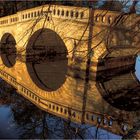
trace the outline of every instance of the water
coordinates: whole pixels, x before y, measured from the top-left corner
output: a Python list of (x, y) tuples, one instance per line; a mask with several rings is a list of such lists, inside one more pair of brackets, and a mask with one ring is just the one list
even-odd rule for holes
[(1, 111), (0, 119), (0, 123), (2, 127), (0, 130), (0, 138), (16, 138), (17, 133), (16, 133), (15, 129), (16, 129), (15, 125), (12, 121), (12, 116), (10, 114), (10, 108), (4, 105), (2, 106), (0, 106), (0, 113)]
[[(67, 139), (65, 138), (72, 139), (95, 139), (93, 138), (102, 139), (120, 139), (123, 137), (118, 135), (112, 134), (112, 133), (94, 126), (83, 124), (78, 124), (53, 115), (43, 111), (39, 109), (34, 105), (16, 92), (16, 90), (12, 88), (12, 87), (2, 80), (0, 80), (0, 138), (2, 139), (9, 138), (7, 139), (14, 138), (12, 139), (18, 138), (16, 139), (23, 138), (28, 138), (49, 139)], [(108, 102), (117, 108), (124, 109), (122, 110), (126, 109), (131, 108), (133, 112), (139, 108), (139, 104), (137, 104), (137, 95), (137, 93), (139, 98), (139, 86), (135, 88), (136, 93), (131, 95), (133, 90), (131, 90), (130, 85), (129, 88), (131, 91), (131, 93), (130, 93), (128, 89), (128, 93), (124, 95), (125, 97), (125, 101), (126, 101), (126, 96), (131, 97), (127, 99), (128, 102), (123, 102), (122, 101), (123, 94), (124, 90), (118, 90), (119, 84), (118, 85), (117, 83), (118, 87), (115, 87), (116, 92), (119, 97), (112, 96), (116, 98), (111, 100), (110, 97)], [(137, 79), (140, 81), (140, 57), (139, 55), (136, 59), (135, 70), (135, 74)], [(109, 91), (109, 89), (107, 89), (107, 84), (111, 85), (114, 81), (112, 76), (112, 82), (109, 82), (107, 79), (104, 83), (105, 88)], [(114, 78), (117, 79), (120, 77), (120, 79), (123, 78), (123, 75), (119, 75), (121, 76)], [(133, 101), (131, 96), (134, 95), (135, 95), (135, 97)], [(110, 94), (108, 95), (113, 94), (108, 92), (108, 93)], [(126, 75), (128, 74), (123, 74)], [(130, 75), (129, 73), (128, 76)], [(121, 80), (120, 83), (121, 85)]]
[(57, 138), (62, 139), (66, 138), (71, 139), (91, 139), (95, 138), (104, 139), (121, 139), (121, 136), (116, 135), (101, 129), (97, 129), (96, 127), (88, 125), (83, 125), (77, 124), (61, 118), (55, 116), (39, 109), (31, 103), (18, 94), (13, 88), (3, 81), (1, 81), (0, 86), (0, 138), (39, 138), (46, 139), (44, 138), (53, 139)]
[(140, 56), (139, 54), (136, 60), (136, 63), (135, 68), (136, 72), (135, 73), (138, 80), (140, 81)]

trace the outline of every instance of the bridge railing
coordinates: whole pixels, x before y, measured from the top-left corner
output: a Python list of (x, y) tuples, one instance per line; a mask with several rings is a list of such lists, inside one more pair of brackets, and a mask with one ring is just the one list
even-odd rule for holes
[(38, 17), (42, 17), (48, 15), (48, 17), (52, 17), (61, 19), (74, 20), (86, 22), (88, 21), (89, 13), (89, 9), (87, 8), (76, 7), (64, 6), (50, 5), (50, 8), (49, 5), (45, 5), (45, 6), (36, 7), (31, 9), (25, 10), (17, 13), (20, 14), (22, 16), (21, 20), (23, 21), (32, 19), (36, 19)]
[(45, 6), (41, 6), (25, 10), (15, 13), (17, 14), (7, 16), (5, 17), (0, 18), (0, 26), (9, 25), (19, 22), (28, 21), (26, 20), (31, 20), (39, 18), (44, 18), (47, 14), (50, 17), (65, 19), (71, 20), (75, 20), (85, 22), (87, 22), (89, 14), (89, 9), (87, 8), (77, 7), (63, 6), (51, 5), (49, 9), (49, 5), (43, 5)]
[(18, 23), (19, 18), (18, 20), (18, 15), (17, 14), (13, 14), (15, 15), (8, 16), (1, 18), (0, 19), (0, 26), (2, 26), (16, 23), (17, 21)]
[[(0, 18), (0, 26), (2, 26), (10, 24), (10, 25), (19, 22), (21, 22), (29, 20), (35, 20), (39, 18), (45, 18), (47, 14), (48, 19), (46, 20), (49, 20), (49, 18), (58, 18), (58, 19), (75, 21), (86, 22), (87, 24), (89, 17), (89, 8), (77, 7), (69, 6), (51, 5), (44, 5), (42, 6), (41, 6), (25, 10), (16, 13), (16, 14)], [(115, 20), (120, 13), (119, 12), (103, 10), (95, 10), (94, 15), (94, 23), (96, 24), (111, 25), (114, 20), (115, 22)], [(126, 14), (125, 16), (127, 16)]]

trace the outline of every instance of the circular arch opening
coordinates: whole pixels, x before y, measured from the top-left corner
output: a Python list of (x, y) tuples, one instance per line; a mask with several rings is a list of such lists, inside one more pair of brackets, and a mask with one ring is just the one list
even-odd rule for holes
[(67, 69), (68, 61), (67, 57), (68, 53), (67, 49), (63, 41), (59, 35), (54, 31), (49, 29), (44, 28), (37, 31), (31, 36), (27, 45), (26, 52), (26, 63), (28, 72), (33, 82), (40, 88), (46, 91), (55, 91), (63, 85), (66, 79)]
[(1, 47), (0, 45), (1, 49), (1, 58), (3, 62), (4, 65), (8, 67), (9, 67), (9, 68), (14, 66), (16, 62), (16, 42), (13, 36), (9, 33), (5, 33), (2, 37), (1, 42)]

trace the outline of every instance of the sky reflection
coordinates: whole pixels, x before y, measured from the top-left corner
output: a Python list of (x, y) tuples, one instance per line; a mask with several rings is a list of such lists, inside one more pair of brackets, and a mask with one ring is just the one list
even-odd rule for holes
[(135, 67), (136, 73), (135, 71), (136, 76), (140, 82), (140, 56), (139, 54), (136, 60), (136, 63)]
[[(99, 128), (97, 132), (96, 130), (98, 129), (94, 126), (84, 124), (82, 125), (72, 122), (66, 120), (43, 111), (39, 109), (30, 102), (19, 95), (13, 91), (13, 93), (10, 93), (6, 91), (4, 91), (6, 89), (11, 89), (5, 87), (4, 89), (0, 94), (0, 99), (2, 102), (6, 98), (8, 99), (7, 102), (3, 103), (0, 104), (0, 139), (15, 139), (19, 138), (30, 139), (28, 138), (35, 139), (33, 138), (40, 139), (88, 139), (92, 139), (96, 138), (96, 131), (97, 133), (97, 138), (100, 139), (121, 139), (121, 136), (113, 134), (105, 130)], [(12, 94), (10, 98), (7, 95)]]
[(0, 126), (3, 126), (1, 127), (0, 128), (0, 139), (2, 139), (9, 138), (7, 139), (12, 138), (17, 138), (17, 132), (15, 126), (12, 121), (12, 115), (11, 117), (10, 107), (4, 106), (0, 106)]

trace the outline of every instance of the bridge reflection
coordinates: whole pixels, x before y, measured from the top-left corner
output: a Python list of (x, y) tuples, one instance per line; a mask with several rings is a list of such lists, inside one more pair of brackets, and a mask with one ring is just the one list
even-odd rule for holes
[[(12, 138), (16, 139), (21, 138), (25, 139), (27, 138), (52, 139), (50, 138), (61, 139), (84, 139), (89, 138), (87, 139), (102, 138), (120, 138), (120, 136), (117, 136), (110, 133), (94, 127), (93, 126), (76, 124), (76, 123), (69, 121), (71, 120), (66, 120), (62, 118), (57, 117), (39, 109), (29, 101), (22, 97), (21, 95), (17, 94), (15, 89), (2, 80), (1, 82), (0, 80), (0, 106), (1, 113), (7, 112), (5, 111), (7, 109), (5, 108), (4, 112), (2, 112), (1, 107), (4, 106), (8, 106), (10, 111), (7, 113), (10, 113), (10, 119), (12, 115), (12, 123), (9, 119), (9, 117), (4, 119), (10, 123), (10, 129), (7, 130), (6, 126), (0, 129), (3, 132), (1, 129), (3, 129), (5, 133), (0, 134), (0, 138), (4, 138), (3, 139), (7, 138)], [(1, 118), (0, 116), (0, 120), (1, 122)], [(10, 135), (12, 132), (12, 136)]]
[(100, 92), (105, 100), (112, 105), (117, 108), (122, 109), (120, 110), (133, 111), (138, 111), (140, 108), (140, 103), (139, 105), (140, 99), (140, 84), (136, 78), (135, 74), (131, 72), (127, 73), (122, 75), (116, 76), (98, 83), (99, 88)]
[[(116, 76), (110, 80), (107, 80), (103, 82), (102, 83), (98, 81), (96, 84), (98, 89), (101, 92), (99, 93), (96, 91), (93, 96), (89, 94), (87, 100), (88, 108), (85, 109), (87, 110), (82, 110), (75, 108), (76, 106), (77, 99), (75, 97), (75, 101), (71, 101), (74, 103), (72, 108), (65, 105), (56, 103), (52, 101), (41, 98), (35, 93), (29, 89), (17, 82), (16, 79), (7, 73), (1, 70), (0, 71), (0, 76), (6, 81), (16, 88), (20, 94), (29, 100), (37, 106), (42, 109), (55, 115), (60, 117), (65, 118), (73, 122), (81, 123), (81, 118), (83, 114), (83, 111), (86, 112), (84, 118), (84, 123), (93, 125), (98, 126), (114, 133), (122, 135), (126, 134), (129, 129), (133, 127), (133, 123), (138, 119), (140, 115), (138, 110), (139, 108), (139, 103), (138, 105), (139, 97), (139, 92), (137, 94), (137, 91), (139, 91), (139, 87), (138, 83), (133, 78), (131, 73), (124, 74), (116, 77)], [(97, 98), (100, 98), (100, 94), (102, 94), (102, 95), (105, 100), (102, 99), (101, 101)], [(131, 97), (130, 91), (134, 91), (135, 95), (135, 97), (132, 95)], [(127, 97), (127, 101), (124, 103), (118, 101), (124, 101), (125, 96)], [(129, 111), (131, 110), (132, 112), (123, 111), (128, 109), (129, 106)], [(123, 77), (124, 81), (124, 82), (121, 82)], [(111, 105), (115, 106), (115, 108), (111, 108), (113, 107)], [(90, 107), (94, 104), (93, 108)], [(112, 86), (112, 89), (110, 89), (110, 86)], [(118, 108), (122, 109), (120, 110), (116, 109)], [(116, 87), (113, 89), (114, 85)], [(109, 104), (106, 103), (107, 100)], [(126, 96), (128, 93), (128, 97)], [(125, 81), (126, 79), (128, 82)], [(119, 81), (116, 80), (118, 79)], [(131, 109), (130, 107), (131, 104)], [(134, 110), (135, 112), (132, 111)]]
[[(135, 71), (135, 67), (133, 64), (126, 72), (124, 68), (120, 67), (113, 69), (113, 72), (108, 74), (106, 70), (97, 73), (97, 81), (90, 80), (89, 82), (87, 95), (86, 99), (83, 99), (83, 88), (85, 85), (84, 80), (79, 78), (73, 77), (72, 75), (68, 75), (67, 69), (69, 69), (67, 56), (68, 52), (62, 40), (53, 31), (44, 29), (45, 30), (40, 30), (34, 33), (30, 39), (26, 51), (27, 53), (26, 58), (26, 62), (19, 61), (18, 56), (16, 56), (18, 60), (16, 64), (18, 69), (16, 71), (16, 76), (13, 76), (5, 70), (1, 68), (0, 73), (0, 77), (16, 88), (19, 93), (33, 103), (38, 107), (45, 111), (49, 112), (57, 116), (68, 119), (68, 120), (79, 123), (84, 123), (93, 125), (98, 126), (114, 133), (122, 135), (126, 134), (128, 130), (132, 128), (135, 121), (139, 118), (140, 114), (139, 110), (140, 106), (139, 104), (140, 100), (140, 84), (137, 77), (138, 73), (138, 69), (137, 71), (139, 61), (136, 62), (136, 73)], [(2, 56), (3, 64), (6, 59), (10, 60), (14, 66), (13, 60), (15, 59), (15, 50), (9, 54), (7, 58)], [(109, 66), (110, 68), (111, 62), (116, 62), (117, 58), (108, 58), (104, 63), (104, 67)], [(11, 45), (9, 42), (10, 50), (14, 47), (13, 39), (11, 36)], [(57, 44), (52, 43), (52, 36), (56, 38)], [(19, 73), (19, 69), (25, 76), (21, 77), (21, 73)], [(40, 94), (36, 89), (43, 90)], [(36, 87), (34, 88), (30, 87), (35, 83)], [(53, 92), (57, 91), (57, 95), (54, 96)], [(23, 78), (22, 83), (19, 77)], [(52, 51), (52, 44), (54, 46)], [(65, 87), (61, 88), (65, 84)], [(8, 44), (6, 41), (6, 46)], [(68, 83), (66, 85), (66, 80)], [(29, 84), (31, 86), (26, 86)], [(83, 104), (85, 106), (83, 109)], [(2, 45), (5, 45), (3, 42)], [(4, 53), (7, 55), (7, 52)], [(13, 58), (14, 53), (14, 59)]]
[[(122, 73), (117, 73), (114, 76), (110, 74), (106, 75), (108, 74), (102, 76), (101, 80), (98, 80), (97, 85), (98, 89), (105, 100), (110, 104), (117, 108), (122, 109), (120, 110), (133, 111), (138, 111), (140, 108), (140, 87), (139, 76), (140, 72), (139, 70), (140, 66), (139, 59), (139, 54), (135, 59), (136, 62), (135, 63), (129, 71), (125, 71)], [(119, 67), (118, 69), (120, 69)]]

